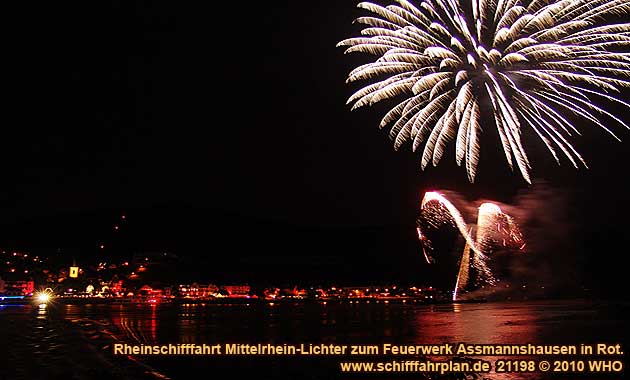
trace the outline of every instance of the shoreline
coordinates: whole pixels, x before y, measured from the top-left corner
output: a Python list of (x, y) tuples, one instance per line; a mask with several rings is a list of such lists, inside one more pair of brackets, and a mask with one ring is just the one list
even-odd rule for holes
[[(449, 305), (495, 303), (544, 302), (585, 302), (594, 303), (615, 301), (610, 299), (594, 299), (581, 297), (573, 298), (540, 298), (506, 299), (501, 300), (484, 298), (460, 300), (429, 300), (411, 297), (357, 298), (328, 298), (312, 299), (288, 298), (272, 300), (260, 298), (226, 298), (204, 299), (189, 299), (177, 298), (152, 301), (141, 299), (91, 298), (76, 298), (56, 297), (49, 302), (49, 306), (56, 305), (136, 305), (140, 306), (191, 305), (240, 305), (253, 306), (308, 305), (338, 305), (342, 304), (353, 305), (385, 305), (389, 304), (398, 305)], [(27, 297), (17, 300), (8, 300), (0, 301), (0, 307), (32, 305), (37, 306), (38, 302), (34, 298)]]
[[(269, 305), (271, 306), (285, 304), (369, 304), (422, 304), (430, 305), (437, 304), (486, 303), (488, 299), (456, 300), (430, 300), (408, 297), (358, 298), (343, 299), (341, 298), (329, 298), (313, 299), (291, 298), (278, 299), (272, 300), (260, 298), (224, 298), (202, 299), (185, 299), (179, 298), (159, 300), (100, 298), (96, 297), (92, 298), (80, 298), (56, 297), (52, 302), (57, 304), (72, 305), (101, 305), (105, 304), (118, 305), (131, 305), (135, 304), (144, 305), (163, 305), (170, 304), (179, 305), (198, 304), (221, 305)], [(37, 300), (27, 297), (17, 300), (10, 300), (0, 301), (0, 306), (37, 304)]]

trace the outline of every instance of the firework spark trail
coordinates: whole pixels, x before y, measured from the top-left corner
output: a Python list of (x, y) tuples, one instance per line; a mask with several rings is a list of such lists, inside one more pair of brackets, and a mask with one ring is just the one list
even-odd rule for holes
[[(630, 23), (605, 24), (606, 19), (630, 14), (630, 1), (619, 0), (423, 0), (418, 7), (407, 0), (396, 0), (397, 5), (382, 6), (364, 1), (357, 6), (375, 14), (355, 20), (365, 26), (360, 37), (343, 40), (337, 45), (347, 47), (346, 53), (361, 52), (380, 57), (374, 62), (360, 66), (349, 74), (348, 82), (381, 77), (380, 81), (358, 90), (348, 100), (355, 109), (400, 96), (404, 99), (386, 114), (380, 124), (381, 128), (390, 125), (395, 148), (411, 140), (414, 152), (424, 144), (421, 163), (422, 170), (430, 163), (437, 166), (448, 143), (455, 140), (455, 156), (458, 166), (464, 164), (470, 181), (474, 183), (480, 151), (481, 120), (494, 120), (508, 164), (513, 169), (515, 164), (525, 180), (531, 184), (529, 172), (531, 168), (521, 137), (523, 127), (527, 126), (539, 137), (560, 165), (558, 150), (578, 169), (578, 162), (587, 167), (584, 160), (567, 139), (580, 132), (565, 116), (571, 114), (590, 121), (618, 139), (603, 123), (607, 119), (628, 128), (626, 123), (591, 101), (598, 100), (630, 108), (629, 104), (610, 95), (630, 86)], [(485, 114), (483, 103), (490, 106), (489, 114)]]
[[(437, 201), (448, 210), (448, 214), (452, 217), (456, 227), (464, 238), (470, 247), (476, 254), (481, 255), (482, 253), (477, 247), (475, 242), (471, 235), (467, 230), (466, 224), (463, 218), (457, 208), (442, 195), (436, 192), (426, 192), (421, 203), (421, 210), (423, 210), (428, 203), (432, 201)], [(423, 233), (418, 229), (419, 235)]]
[(469, 270), (470, 264), (469, 260), (470, 256), (470, 245), (466, 242), (460, 262), (460, 267), (458, 273), (454, 291), (453, 294), (453, 300), (457, 300), (458, 294), (463, 291), (464, 291), (468, 283), (469, 277)]
[(478, 212), (477, 225), (477, 233), (476, 240), (482, 247), (486, 247), (488, 244), (488, 240), (490, 237), (489, 231), (493, 230), (493, 226), (497, 224), (497, 216), (502, 214), (501, 209), (496, 205), (492, 203), (483, 203), (479, 208)]
[[(501, 208), (493, 203), (484, 203), (480, 205), (478, 212), (476, 236), (474, 240), (472, 234), (461, 214), (453, 204), (441, 194), (434, 192), (426, 192), (421, 203), (421, 212), (426, 213), (428, 204), (436, 202), (446, 210), (446, 215), (440, 212), (429, 216), (428, 222), (435, 227), (450, 220), (458, 230), (466, 242), (461, 258), (454, 292), (453, 299), (468, 286), (470, 277), (469, 268), (474, 268), (477, 275), (476, 282), (495, 286), (496, 281), (488, 265), (488, 254), (496, 245), (520, 249), (524, 248), (523, 238), (517, 225), (511, 217), (502, 212)], [(427, 254), (426, 249), (432, 250), (430, 239), (422, 232), (422, 226), (418, 226), (418, 235), (422, 243), (424, 256), (429, 263), (433, 262), (432, 255)]]
[[(493, 286), (495, 282), (491, 272), (487, 265), (487, 257), (478, 246), (479, 243), (483, 243), (490, 227), (490, 223), (485, 220), (488, 213), (481, 212), (482, 209), (488, 209), (487, 205), (491, 205), (497, 208), (499, 207), (492, 204), (485, 204), (480, 207), (480, 214), (479, 219), (481, 223), (478, 227), (477, 234), (478, 240), (473, 239), (472, 235), (468, 229), (466, 223), (460, 213), (455, 206), (442, 195), (436, 192), (426, 192), (421, 203), (421, 210), (424, 210), (426, 205), (434, 201), (445, 207), (447, 213), (452, 219), (460, 233), (466, 242), (466, 246), (463, 256), (469, 255), (469, 249), (474, 252), (471, 264), (477, 271), (480, 275), (481, 281)], [(467, 285), (468, 271), (462, 272), (460, 263), (460, 273), (466, 273), (466, 281), (458, 276), (458, 284), (455, 289), (459, 286), (464, 287)], [(423, 237), (426, 242), (429, 239), (422, 233), (420, 226), (417, 233)], [(433, 255), (427, 255), (426, 251), (423, 252), (428, 262), (431, 262), (427, 259)], [(468, 257), (461, 259), (468, 262)]]

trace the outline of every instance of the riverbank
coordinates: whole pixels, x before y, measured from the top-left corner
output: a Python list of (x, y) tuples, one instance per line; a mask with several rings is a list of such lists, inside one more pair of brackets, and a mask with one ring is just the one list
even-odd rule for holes
[[(390, 303), (405, 304), (441, 304), (464, 303), (486, 303), (487, 299), (449, 300), (428, 299), (409, 297), (382, 297), (374, 298), (370, 297), (354, 298), (319, 298), (315, 299), (307, 298), (298, 298), (266, 299), (255, 297), (248, 298), (244, 297), (235, 297), (196, 299), (188, 298), (148, 299), (122, 298), (82, 297), (55, 297), (50, 301), (58, 304), (77, 305), (128, 304), (212, 304), (220, 305), (230, 304), (253, 305), (267, 304), (270, 305), (283, 304), (316, 303), (326, 304), (331, 303), (368, 304), (373, 303), (377, 304), (381, 303), (386, 304)], [(40, 304), (37, 300), (32, 297), (20, 297), (20, 298), (0, 300), (0, 305), (17, 305)]]

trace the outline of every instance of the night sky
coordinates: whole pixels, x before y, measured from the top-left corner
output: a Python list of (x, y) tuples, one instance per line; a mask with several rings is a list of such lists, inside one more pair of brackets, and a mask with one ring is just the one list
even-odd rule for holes
[[(385, 132), (377, 128), (386, 106), (351, 112), (345, 101), (357, 86), (345, 84), (346, 75), (355, 65), (369, 62), (365, 56), (345, 56), (335, 43), (357, 34), (361, 27), (351, 22), (362, 13), (351, 1), (303, 2), (287, 1), (194, 5), (177, 2), (70, 2), (20, 4), (4, 11), (13, 21), (4, 60), (10, 67), (4, 72), (8, 102), (0, 138), (1, 177), (0, 198), (0, 246), (61, 251), (80, 258), (101, 253), (97, 245), (104, 243), (109, 254), (119, 255), (146, 250), (168, 250), (201, 264), (190, 269), (190, 276), (200, 278), (244, 278), (253, 280), (377, 282), (390, 280), (433, 283), (442, 275), (423, 263), (414, 228), (421, 195), (428, 190), (448, 188), (471, 199), (495, 199), (507, 203), (532, 189), (508, 168), (492, 125), (484, 129), (477, 183), (469, 185), (464, 168), (457, 168), (450, 150), (437, 168), (420, 171), (419, 159), (408, 146), (396, 153)], [(530, 130), (524, 139), (533, 160), (533, 176), (564, 196), (573, 230), (569, 265), (579, 266), (579, 282), (606, 292), (620, 288), (627, 270), (621, 265), (630, 242), (627, 223), (628, 207), (626, 178), (630, 161), (630, 131), (612, 127), (624, 141), (620, 144), (591, 125), (583, 124), (583, 135), (573, 141), (592, 169), (575, 171), (565, 159), (559, 168)], [(117, 234), (111, 230), (123, 213), (128, 217)], [(542, 201), (539, 213), (549, 211)], [(627, 121), (629, 114), (617, 113)]]

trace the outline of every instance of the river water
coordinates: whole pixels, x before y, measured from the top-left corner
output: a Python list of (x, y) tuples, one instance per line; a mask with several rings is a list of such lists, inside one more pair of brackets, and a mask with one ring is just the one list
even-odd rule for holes
[[(357, 361), (356, 357), (194, 357), (190, 356), (130, 357), (113, 355), (113, 343), (146, 344), (192, 343), (201, 344), (230, 343), (299, 344), (303, 343), (366, 344), (431, 344), (454, 343), (503, 344), (573, 344), (620, 343), (625, 346), (629, 342), (626, 321), (630, 308), (627, 303), (609, 302), (562, 301), (427, 305), (376, 302), (366, 303), (299, 303), (232, 305), (91, 305), (7, 306), (0, 306), (0, 338), (3, 343), (0, 379), (159, 379), (220, 378), (269, 379), (418, 379), (424, 377), (413, 373), (388, 375), (378, 374), (341, 374), (339, 361)], [(604, 375), (597, 377), (580, 374), (569, 376), (530, 374), (491, 374), (482, 377), (494, 379), (588, 378), (617, 379), (624, 375)], [(392, 357), (379, 357), (366, 361), (390, 361)]]

